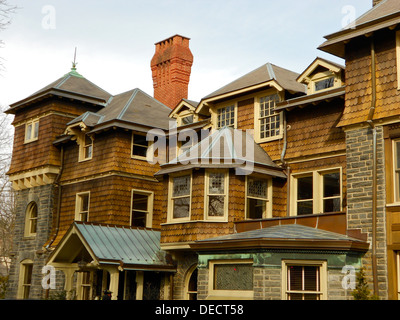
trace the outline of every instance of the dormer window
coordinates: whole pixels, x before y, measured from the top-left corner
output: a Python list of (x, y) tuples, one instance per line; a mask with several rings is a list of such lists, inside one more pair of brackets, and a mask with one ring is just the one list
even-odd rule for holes
[(183, 125), (190, 124), (194, 122), (194, 116), (192, 115), (187, 115), (189, 116), (185, 116), (181, 118), (181, 125)]
[(331, 77), (321, 80), (315, 82), (315, 91), (318, 91), (330, 88), (334, 86), (334, 77)]
[(217, 109), (217, 129), (219, 129), (225, 127), (235, 127), (236, 117), (236, 109), (234, 104)]

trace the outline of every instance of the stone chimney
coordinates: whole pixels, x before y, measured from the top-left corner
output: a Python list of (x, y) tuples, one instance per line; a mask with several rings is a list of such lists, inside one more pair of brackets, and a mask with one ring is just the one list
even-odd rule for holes
[(191, 39), (179, 35), (175, 35), (171, 37), (155, 44), (155, 53), (151, 61), (151, 65), (154, 93), (154, 98), (173, 109), (183, 98), (188, 99), (188, 88), (191, 71), (191, 67), (193, 63), (193, 56), (189, 48), (189, 40)]

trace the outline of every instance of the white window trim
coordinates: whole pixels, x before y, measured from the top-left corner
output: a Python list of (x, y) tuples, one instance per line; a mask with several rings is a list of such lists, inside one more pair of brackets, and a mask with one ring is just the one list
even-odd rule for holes
[[(33, 120), (26, 122), (25, 127), (25, 132), (24, 143), (31, 143), (29, 142), (37, 141), (39, 137), (39, 128), (40, 130), (39, 123), (39, 119), (35, 119), (37, 120)], [(38, 126), (38, 134), (35, 138), (34, 134), (35, 130), (35, 125), (37, 124)], [(28, 134), (28, 129), (29, 125), (31, 125), (30, 132), (30, 138), (27, 138)]]
[[(168, 191), (168, 205), (167, 222), (187, 222), (191, 220), (191, 216), (192, 194), (192, 190), (193, 176), (191, 170), (190, 172), (186, 171), (178, 174), (172, 174), (169, 176)], [(189, 213), (188, 217), (178, 218), (174, 218), (173, 215), (173, 196), (172, 198), (173, 190), (173, 178), (181, 176), (187, 176), (185, 175), (190, 175), (190, 181), (189, 202)]]
[(133, 189), (131, 191), (131, 198), (130, 219), (130, 225), (132, 225), (133, 211), (133, 196), (135, 193), (138, 194), (146, 195), (148, 197), (147, 200), (147, 205), (146, 222), (145, 227), (147, 228), (151, 228), (152, 226), (153, 215), (154, 197), (154, 192), (145, 190)]
[(84, 191), (86, 192), (81, 192), (76, 194), (75, 213), (75, 221), (82, 221), (81, 216), (81, 209), (80, 211), (81, 203), (81, 196), (87, 194), (88, 196), (88, 206), (87, 217), (87, 221), (91, 221), (89, 220), (90, 210), (90, 200), (91, 196), (90, 195), (90, 191)]
[(304, 172), (300, 173), (292, 174), (290, 178), (292, 187), (290, 193), (290, 216), (297, 216), (297, 186), (298, 188), (297, 179), (299, 178), (309, 176), (311, 175), (313, 179), (313, 186), (318, 186), (313, 188), (313, 199), (312, 197), (313, 205), (313, 214), (323, 214), (323, 184), (323, 175), (326, 174), (339, 171), (340, 181), (340, 211), (344, 210), (343, 209), (343, 178), (342, 167), (333, 167), (335, 168), (330, 168), (318, 170)]
[(33, 261), (29, 259), (22, 260), (19, 266), (20, 270), (19, 271), (19, 276), (18, 287), (17, 298), (20, 299), (24, 299), (25, 287), (27, 286), (31, 287), (32, 286), (32, 282), (33, 270), (32, 270), (31, 279), (31, 283), (29, 284), (25, 284), (25, 280), (27, 268), (26, 269), (27, 265), (32, 265), (32, 269), (33, 268)]
[[(131, 139), (131, 157), (132, 159), (143, 160), (147, 160), (147, 156), (141, 156), (135, 155), (133, 154), (134, 146), (134, 135), (138, 135), (146, 137), (146, 134), (142, 133), (140, 133), (132, 132)], [(153, 148), (152, 150), (150, 142), (149, 140), (148, 142), (146, 138), (147, 143), (147, 150), (146, 154), (149, 154), (150, 151), (152, 153)], [(140, 146), (143, 147), (145, 146)]]
[(234, 123), (233, 128), (236, 129), (237, 127), (238, 110), (237, 103), (237, 102), (232, 100), (230, 101), (223, 103), (225, 104), (218, 105), (214, 107), (210, 108), (211, 116), (212, 127), (217, 130), (221, 128), (218, 127), (218, 110), (231, 106), (235, 107), (234, 108)]
[(278, 94), (279, 101), (283, 101), (284, 97), (283, 96), (283, 92), (279, 92), (274, 88), (263, 92), (257, 95), (254, 100), (254, 137), (256, 143), (262, 143), (282, 139), (283, 137), (283, 111), (276, 113), (280, 115), (280, 125), (279, 130), (280, 134), (272, 137), (261, 138), (260, 136), (261, 132), (260, 127), (261, 129), (260, 106), (260, 98), (268, 96)]
[(245, 219), (248, 220), (254, 220), (250, 218), (249, 219), (248, 205), (248, 178), (258, 179), (262, 180), (266, 180), (268, 184), (267, 191), (267, 197), (266, 199), (253, 197), (249, 197), (249, 198), (258, 199), (266, 201), (266, 209), (263, 215), (262, 219), (268, 218), (272, 218), (272, 211), (273, 199), (272, 195), (273, 193), (273, 189), (272, 178), (255, 176), (246, 176), (245, 183)]
[[(282, 291), (281, 296), (283, 301), (288, 299), (287, 285), (288, 287), (287, 270), (288, 266), (315, 266), (319, 267), (319, 277), (320, 291), (318, 291), (320, 295), (320, 300), (327, 300), (327, 262), (319, 260), (282, 260)], [(315, 292), (310, 292), (313, 293)]]
[[(209, 270), (208, 293), (208, 299), (213, 298), (217, 299), (232, 300), (237, 300), (241, 299), (244, 300), (253, 299), (254, 295), (254, 280), (253, 282), (253, 290), (218, 290), (214, 289), (214, 269), (215, 265), (224, 264), (253, 264), (253, 260), (250, 259), (246, 260), (215, 260), (209, 261)], [(254, 274), (253, 278), (254, 279)]]
[[(228, 217), (229, 207), (228, 209), (229, 201), (229, 170), (227, 169), (206, 169), (205, 171), (204, 196), (204, 220), (207, 221), (221, 221), (226, 222), (228, 221)], [(224, 214), (225, 215), (216, 217), (208, 215), (209, 195), (209, 178), (210, 172), (223, 172), (225, 176), (224, 179)]]

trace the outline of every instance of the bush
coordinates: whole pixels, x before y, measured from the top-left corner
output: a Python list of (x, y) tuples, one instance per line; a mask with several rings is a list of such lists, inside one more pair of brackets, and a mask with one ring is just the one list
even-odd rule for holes
[(5, 299), (6, 294), (7, 290), (8, 282), (8, 276), (1, 276), (0, 274), (0, 299)]
[(371, 295), (371, 293), (369, 289), (368, 284), (365, 277), (365, 272), (364, 268), (361, 268), (359, 272), (356, 273), (356, 286), (352, 293), (353, 296), (355, 300), (375, 300), (379, 299), (374, 295)]

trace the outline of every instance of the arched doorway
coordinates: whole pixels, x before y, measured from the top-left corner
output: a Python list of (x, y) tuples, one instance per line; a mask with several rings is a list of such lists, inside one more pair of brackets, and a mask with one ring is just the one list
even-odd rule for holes
[(188, 300), (197, 300), (197, 288), (198, 272), (197, 265), (193, 265), (188, 271), (186, 276), (185, 283), (185, 299)]

